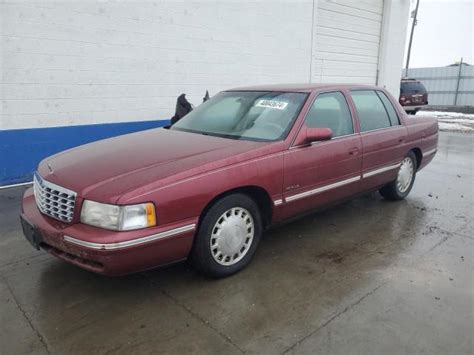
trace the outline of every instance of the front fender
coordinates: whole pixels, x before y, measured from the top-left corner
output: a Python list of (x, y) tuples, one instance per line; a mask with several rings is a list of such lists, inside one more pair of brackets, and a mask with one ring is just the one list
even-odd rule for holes
[(151, 201), (155, 203), (157, 215), (157, 223), (162, 224), (172, 223), (200, 216), (206, 206), (218, 196), (228, 191), (242, 187), (253, 186), (259, 187), (266, 191), (272, 200), (281, 198), (283, 182), (283, 153), (280, 152), (248, 161), (242, 162), (197, 175), (159, 188), (145, 195), (140, 196), (140, 201)]

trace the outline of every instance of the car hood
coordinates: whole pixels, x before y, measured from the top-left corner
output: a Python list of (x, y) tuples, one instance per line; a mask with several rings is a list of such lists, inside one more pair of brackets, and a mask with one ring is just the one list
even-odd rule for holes
[(166, 180), (169, 184), (171, 177), (175, 181), (238, 161), (237, 156), (269, 144), (267, 143), (235, 140), (159, 128), (121, 136), (103, 140), (77, 147), (57, 154), (42, 161), (38, 168), (39, 174), (46, 180), (77, 192), (79, 196), (98, 201), (115, 203), (122, 194), (148, 184)]

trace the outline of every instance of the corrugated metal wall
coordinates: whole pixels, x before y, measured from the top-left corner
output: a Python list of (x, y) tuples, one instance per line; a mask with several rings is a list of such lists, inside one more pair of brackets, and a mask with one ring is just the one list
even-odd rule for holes
[[(408, 78), (415, 78), (421, 81), (425, 86), (429, 95), (429, 104), (437, 106), (455, 106), (456, 89), (459, 75), (459, 66), (451, 67), (417, 68), (408, 69)], [(474, 66), (469, 66), (463, 65), (461, 68), (461, 74), (459, 78), (459, 85), (456, 106), (474, 106)], [(403, 70), (403, 75), (406, 73)]]

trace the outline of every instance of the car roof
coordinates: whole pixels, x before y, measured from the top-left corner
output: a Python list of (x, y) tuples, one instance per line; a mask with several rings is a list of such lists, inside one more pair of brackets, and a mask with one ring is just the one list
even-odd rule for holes
[(354, 89), (357, 88), (373, 89), (378, 88), (374, 85), (354, 84), (340, 84), (334, 83), (318, 84), (314, 84), (302, 83), (300, 84), (283, 84), (263, 85), (255, 86), (239, 87), (226, 90), (224, 91), (268, 91), (291, 92), (307, 92), (307, 93), (315, 91), (326, 90)]

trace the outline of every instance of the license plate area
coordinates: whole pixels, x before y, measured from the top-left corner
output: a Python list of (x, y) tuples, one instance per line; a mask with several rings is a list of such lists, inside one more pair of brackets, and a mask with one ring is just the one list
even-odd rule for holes
[(38, 250), (40, 250), (40, 246), (43, 241), (41, 234), (35, 226), (33, 225), (22, 216), (21, 217), (20, 216), (23, 233), (25, 237), (32, 246)]
[(412, 102), (414, 102), (418, 103), (422, 101), (423, 95), (417, 94), (413, 95), (412, 96)]

